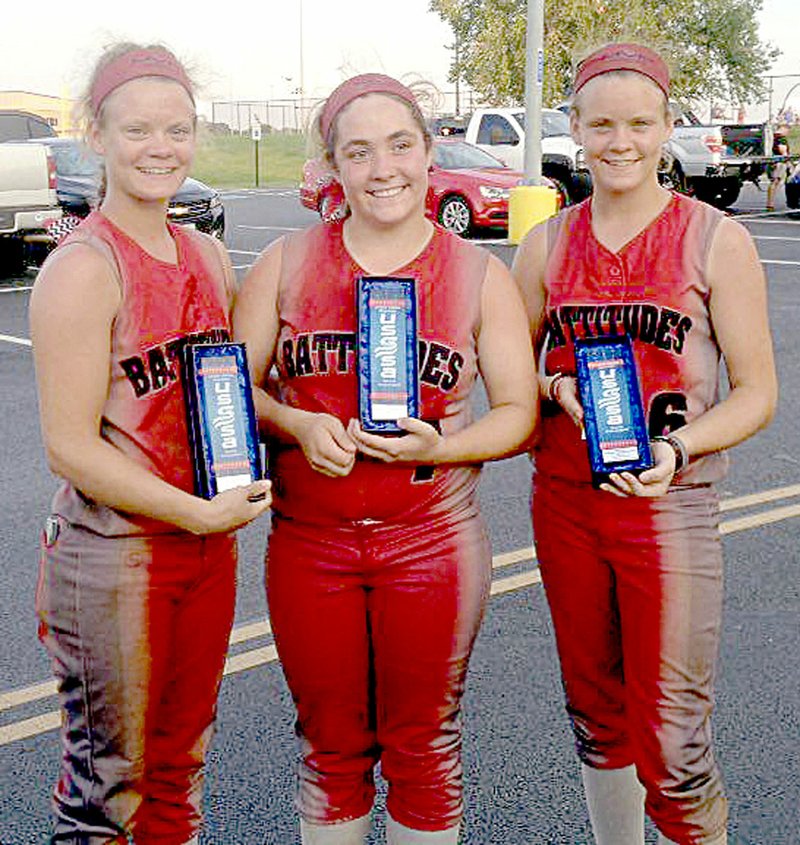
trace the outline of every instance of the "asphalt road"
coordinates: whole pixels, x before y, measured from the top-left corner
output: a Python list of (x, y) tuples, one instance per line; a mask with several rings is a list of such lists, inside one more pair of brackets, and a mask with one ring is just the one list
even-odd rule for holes
[[(769, 279), (771, 315), (782, 388), (780, 410), (771, 428), (734, 451), (732, 472), (721, 486), (727, 586), (715, 729), (718, 753), (726, 777), (735, 842), (753, 845), (798, 845), (800, 837), (800, 774), (795, 753), (800, 735), (800, 447), (800, 376), (795, 365), (800, 355), (800, 214), (763, 214), (764, 195), (746, 188), (735, 212), (754, 235)], [(588, 845), (591, 841), (562, 701), (551, 627), (532, 552), (528, 508), (529, 466), (524, 457), (486, 467), (481, 492), (496, 555), (493, 595), (473, 660), (465, 707), (467, 800), (466, 845)], [(0, 423), (2, 427), (0, 580), (0, 845), (44, 843), (49, 825), (49, 790), (57, 770), (57, 720), (46, 658), (37, 642), (33, 605), (37, 558), (37, 538), (55, 483), (45, 467), (38, 430), (26, 314), (31, 276), (0, 281)], [(268, 522), (264, 519), (242, 532), (242, 558), (235, 635), (220, 701), (219, 730), (210, 760), (204, 845), (292, 845), (300, 840), (292, 804), (294, 749), (291, 702), (275, 656), (267, 624), (261, 568)], [(294, 190), (227, 193), (228, 245), (238, 272), (243, 274), (264, 245), (287, 230), (309, 225), (315, 217), (300, 207)], [(508, 261), (514, 250), (499, 242), (489, 247)]]

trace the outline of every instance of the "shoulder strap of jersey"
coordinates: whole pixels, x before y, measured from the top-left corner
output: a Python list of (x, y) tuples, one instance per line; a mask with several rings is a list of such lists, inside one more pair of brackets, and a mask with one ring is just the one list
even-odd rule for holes
[(78, 228), (72, 233), (59, 245), (59, 250), (75, 244), (85, 244), (103, 256), (110, 267), (113, 278), (122, 293), (125, 289), (123, 277), (115, 250), (107, 241), (91, 230)]

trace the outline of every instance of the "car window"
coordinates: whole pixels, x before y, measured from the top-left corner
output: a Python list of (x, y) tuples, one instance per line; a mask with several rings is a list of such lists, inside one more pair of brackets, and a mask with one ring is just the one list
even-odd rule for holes
[(24, 115), (14, 114), (0, 114), (0, 141), (19, 140), (24, 140), (28, 138), (28, 131), (27, 120)]
[(35, 138), (55, 137), (57, 133), (46, 119), (21, 111), (6, 111), (0, 113), (0, 141), (20, 141)]
[(52, 137), (55, 133), (51, 125), (43, 120), (31, 117), (27, 118), (28, 128), (28, 137), (33, 138), (43, 138)]
[(515, 145), (519, 143), (519, 138), (517, 133), (507, 119), (500, 115), (494, 114), (487, 114), (482, 116), (477, 138), (477, 143), (490, 145), (507, 144)]
[[(542, 138), (570, 135), (569, 115), (559, 111), (543, 111), (541, 114), (541, 134)], [(514, 117), (524, 130), (526, 125), (526, 115), (524, 111), (514, 113)]]
[(466, 142), (450, 142), (446, 143), (435, 143), (433, 149), (434, 163), (441, 168), (449, 170), (456, 170), (470, 168), (505, 168), (504, 164), (488, 153)]

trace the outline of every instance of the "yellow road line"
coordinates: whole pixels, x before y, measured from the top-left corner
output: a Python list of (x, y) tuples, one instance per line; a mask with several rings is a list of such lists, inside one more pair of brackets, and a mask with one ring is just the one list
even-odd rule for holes
[[(56, 710), (0, 727), (0, 746), (55, 729), (59, 726), (59, 715)], [(723, 536), (800, 516), (800, 504), (773, 509), (721, 522), (720, 531)], [(230, 656), (226, 662), (224, 675), (231, 675), (277, 660), (277, 653), (274, 644)], [(56, 689), (55, 682), (47, 681), (24, 688), (0, 694), (0, 711), (9, 709), (55, 695)], [(727, 511), (800, 495), (800, 484), (724, 501), (723, 511)], [(538, 567), (493, 581), (491, 588), (491, 595), (498, 595), (542, 582)], [(234, 644), (270, 634), (271, 630), (268, 620), (242, 625), (232, 631), (230, 643)], [(532, 548), (528, 547), (498, 555), (493, 558), (493, 568), (499, 568), (536, 559)]]
[(770, 524), (787, 519), (800, 516), (800, 505), (794, 505), (775, 509), (752, 515), (725, 521), (720, 524), (720, 533), (725, 535)]
[(800, 484), (798, 484), (764, 491), (729, 499), (722, 499), (720, 502), (720, 512), (726, 512), (732, 510), (741, 509), (782, 499), (800, 496)]
[(12, 742), (36, 736), (46, 732), (58, 729), (60, 725), (60, 713), (56, 711), (50, 711), (41, 715), (15, 722), (5, 726), (0, 726), (0, 747)]

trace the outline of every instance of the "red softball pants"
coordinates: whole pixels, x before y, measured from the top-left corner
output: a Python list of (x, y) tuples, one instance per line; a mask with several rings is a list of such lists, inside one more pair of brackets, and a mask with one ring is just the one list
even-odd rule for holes
[(44, 541), (37, 601), (41, 638), (51, 656), (63, 715), (61, 775), (54, 793), (56, 823), (52, 842), (73, 845), (127, 844), (130, 835), (138, 845), (183, 845), (195, 836), (200, 828), (204, 761), (211, 735), (234, 610), (236, 547), (233, 535), (192, 536), (188, 534), (120, 537), (104, 537), (60, 519)]
[(646, 811), (666, 837), (681, 844), (711, 842), (724, 831), (728, 812), (721, 777), (712, 751), (711, 724), (714, 673), (720, 633), (722, 598), (722, 563), (716, 494), (709, 486), (671, 490), (667, 495), (653, 499), (616, 497), (585, 485), (536, 476), (533, 493), (534, 535), (541, 572), (553, 620), (569, 714), (580, 759), (591, 767), (613, 769), (634, 764), (646, 791)]
[(460, 512), (411, 523), (361, 522), (332, 526), (301, 523), (275, 516), (269, 543), (267, 581), (270, 616), (280, 659), (297, 708), (297, 731), (302, 743), (297, 804), (301, 815), (311, 823), (324, 824), (358, 818), (370, 812), (375, 792), (373, 776), (377, 762), (388, 784), (387, 810), (395, 820), (412, 829), (434, 831), (453, 827), (462, 818), (461, 705), (468, 662), (489, 592), (492, 558), (482, 519), (473, 505)]

